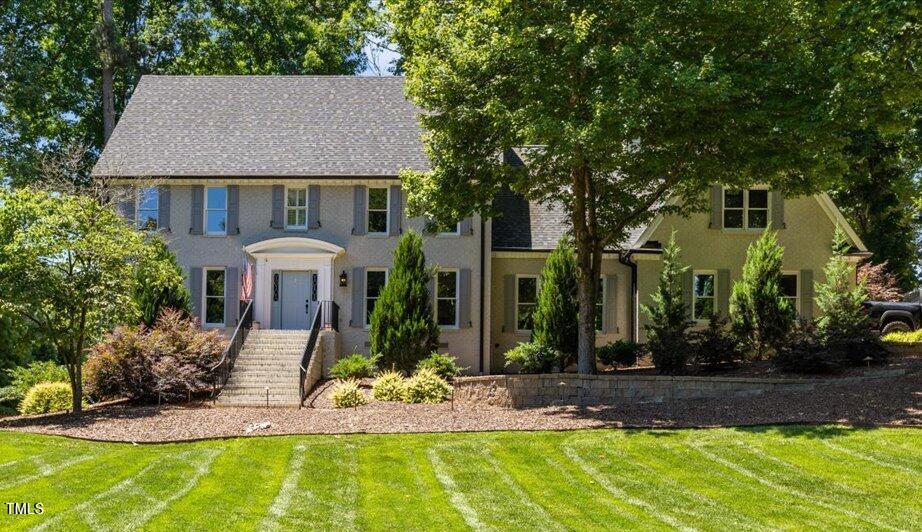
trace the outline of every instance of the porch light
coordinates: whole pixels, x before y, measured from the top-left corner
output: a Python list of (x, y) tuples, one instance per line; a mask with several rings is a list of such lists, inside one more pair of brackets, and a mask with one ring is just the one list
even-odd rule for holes
[(348, 283), (348, 279), (347, 274), (345, 270), (343, 270), (339, 277), (339, 286), (342, 287), (347, 287)]

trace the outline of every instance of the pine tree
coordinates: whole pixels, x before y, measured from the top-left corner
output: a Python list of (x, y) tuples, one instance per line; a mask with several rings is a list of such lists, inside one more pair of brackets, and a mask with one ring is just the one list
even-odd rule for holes
[(148, 240), (144, 257), (139, 262), (136, 272), (136, 284), (133, 298), (140, 313), (140, 321), (148, 327), (152, 327), (164, 309), (171, 308), (191, 316), (191, 297), (184, 283), (183, 271), (178, 262), (175, 255), (168, 247), (166, 242), (162, 237), (155, 235)]
[(569, 358), (575, 357), (578, 345), (578, 322), (579, 306), (577, 296), (577, 267), (574, 249), (566, 238), (562, 238), (555, 249), (548, 257), (540, 276), (540, 288), (533, 316), (532, 341), (551, 347)]
[(795, 312), (789, 301), (781, 297), (782, 260), (784, 249), (777, 241), (777, 233), (768, 227), (760, 238), (749, 246), (741, 278), (734, 284), (730, 304), (730, 311), (734, 333), (755, 351), (756, 358), (761, 358), (769, 348), (775, 347), (786, 338), (794, 322)]
[(408, 231), (400, 239), (394, 252), (394, 265), (375, 305), (370, 320), (370, 341), (372, 354), (381, 355), (381, 366), (387, 368), (395, 367), (400, 370), (411, 372), (418, 362), (431, 354), (438, 348), (439, 330), (434, 320), (428, 284), (433, 274), (426, 268), (422, 237), (414, 231)]
[(688, 270), (688, 266), (682, 265), (680, 257), (681, 250), (676, 241), (676, 234), (674, 230), (663, 252), (663, 265), (657, 289), (652, 295), (653, 304), (649, 306), (643, 304), (642, 309), (649, 319), (649, 323), (645, 324), (644, 328), (648, 341), (647, 345), (655, 366), (663, 373), (677, 373), (682, 372), (692, 349), (686, 333), (691, 324), (687, 317), (687, 307), (683, 299), (682, 276)]

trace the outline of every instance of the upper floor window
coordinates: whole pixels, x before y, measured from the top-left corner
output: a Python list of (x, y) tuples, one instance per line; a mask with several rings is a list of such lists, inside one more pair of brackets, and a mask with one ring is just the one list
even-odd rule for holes
[(206, 192), (205, 212), (206, 234), (211, 235), (225, 235), (227, 230), (227, 187), (207, 187)]
[(307, 188), (287, 188), (286, 213), (286, 228), (303, 229), (307, 226)]
[(384, 269), (366, 269), (365, 298), (366, 305), (365, 320), (365, 325), (370, 326), (372, 313), (376, 303), (387, 281), (388, 272)]
[(707, 321), (714, 315), (716, 308), (716, 272), (704, 271), (694, 271), (693, 298), (692, 319), (699, 321)]
[(388, 214), (389, 192), (389, 188), (367, 188), (367, 233), (381, 235), (388, 233)]
[(596, 306), (595, 319), (595, 325), (596, 331), (602, 331), (603, 327), (603, 316), (605, 299), (604, 280), (601, 276), (597, 282), (597, 293), (595, 305)]
[(225, 321), (225, 271), (222, 267), (221, 269), (205, 269), (204, 305), (205, 313), (203, 320), (205, 326), (223, 326)]
[(781, 297), (790, 302), (791, 306), (795, 311), (799, 311), (799, 276), (796, 274), (783, 274), (781, 277), (780, 287)]
[(436, 322), (439, 326), (446, 327), (458, 327), (458, 272), (453, 270), (439, 271), (436, 275)]
[(724, 228), (737, 229), (765, 229), (768, 223), (769, 215), (768, 189), (733, 190), (725, 188), (723, 207)]
[(537, 276), (531, 275), (523, 275), (516, 278), (516, 328), (518, 332), (528, 332), (532, 330), (533, 326), (533, 314), (536, 306), (538, 294), (538, 286), (539, 280)]
[(443, 236), (456, 236), (460, 235), (460, 230), (461, 222), (454, 223), (456, 224), (446, 226), (442, 226), (438, 228), (438, 235)]
[(159, 228), (159, 189), (156, 187), (145, 187), (138, 189), (137, 225), (141, 229), (153, 230)]

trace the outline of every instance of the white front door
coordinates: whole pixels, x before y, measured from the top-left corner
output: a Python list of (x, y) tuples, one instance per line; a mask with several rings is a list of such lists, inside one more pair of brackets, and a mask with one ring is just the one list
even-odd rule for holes
[(272, 313), (279, 317), (278, 323), (273, 323), (272, 328), (289, 329), (310, 329), (310, 321), (315, 306), (312, 298), (313, 289), (312, 285), (314, 276), (313, 272), (307, 271), (282, 271), (278, 272), (279, 278), (278, 302), (274, 302), (278, 307), (278, 313)]

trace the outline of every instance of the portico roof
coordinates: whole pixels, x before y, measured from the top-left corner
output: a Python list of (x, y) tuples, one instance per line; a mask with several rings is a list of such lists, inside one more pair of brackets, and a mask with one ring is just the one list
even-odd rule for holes
[(345, 249), (335, 244), (318, 239), (296, 236), (287, 236), (263, 240), (244, 246), (244, 251), (251, 255), (259, 257), (268, 256), (295, 256), (338, 255), (345, 253)]

